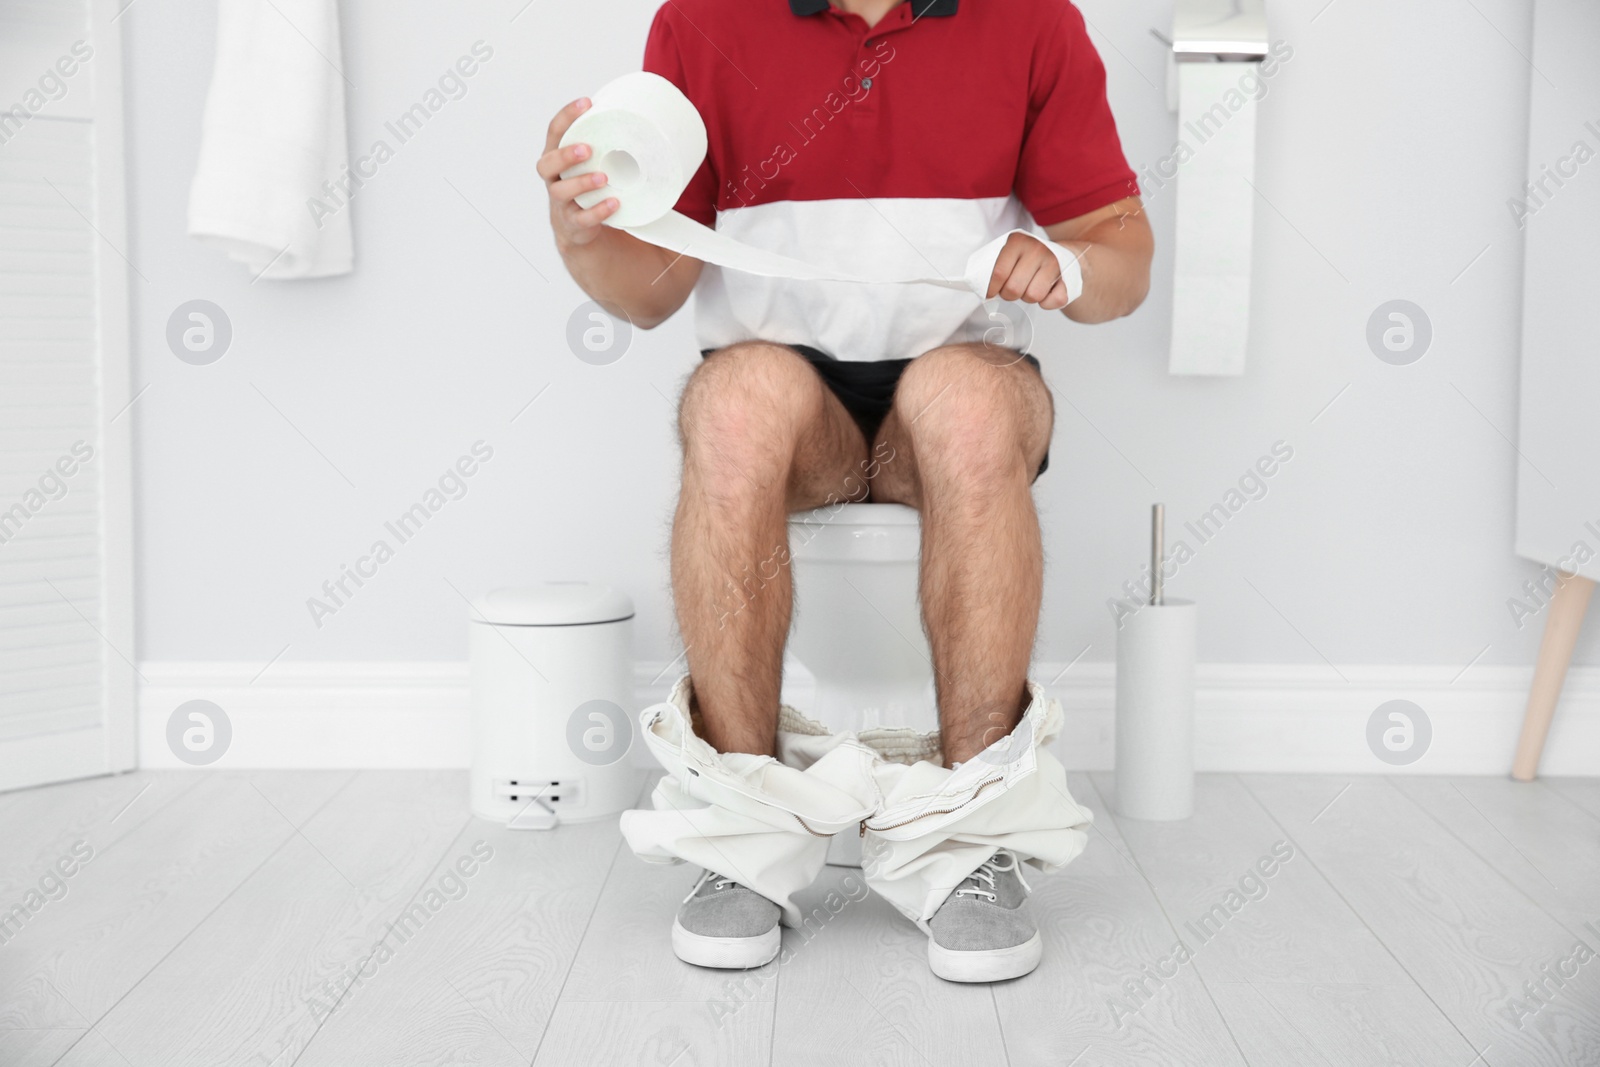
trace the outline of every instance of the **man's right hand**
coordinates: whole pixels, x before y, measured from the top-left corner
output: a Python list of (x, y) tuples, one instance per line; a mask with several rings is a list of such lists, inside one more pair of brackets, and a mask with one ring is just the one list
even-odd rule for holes
[(608, 177), (598, 171), (561, 180), (560, 173), (590, 157), (591, 149), (587, 144), (575, 143), (562, 148), (559, 142), (575, 120), (592, 106), (589, 98), (581, 98), (560, 109), (549, 125), (545, 150), (537, 165), (537, 172), (545, 183), (550, 202), (551, 222), (558, 250), (564, 255), (570, 250), (587, 245), (600, 236), (603, 221), (619, 208), (616, 198), (608, 198), (590, 208), (582, 208), (575, 200), (579, 194), (592, 191), (605, 185)]
[(550, 216), (556, 247), (571, 276), (586, 293), (612, 315), (628, 318), (636, 327), (648, 329), (666, 320), (687, 301), (703, 267), (699, 260), (643, 241), (623, 231), (601, 225), (619, 209), (619, 201), (612, 196), (586, 209), (577, 204), (576, 197), (607, 185), (607, 176), (599, 171), (562, 180), (560, 173), (591, 157), (593, 147), (576, 142), (563, 148), (558, 145), (575, 120), (593, 105), (589, 98), (580, 98), (560, 110), (549, 125), (545, 152), (538, 161), (537, 172), (544, 181), (550, 201)]

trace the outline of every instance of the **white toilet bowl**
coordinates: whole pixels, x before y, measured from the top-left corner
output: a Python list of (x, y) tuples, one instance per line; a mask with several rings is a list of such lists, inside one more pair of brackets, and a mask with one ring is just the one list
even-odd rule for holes
[(839, 504), (792, 515), (788, 521), (795, 593), (795, 620), (787, 648), (816, 681), (814, 702), (802, 711), (838, 732), (883, 726), (904, 726), (932, 732), (936, 726), (932, 665), (916, 596), (921, 528), (916, 510), (899, 504)]

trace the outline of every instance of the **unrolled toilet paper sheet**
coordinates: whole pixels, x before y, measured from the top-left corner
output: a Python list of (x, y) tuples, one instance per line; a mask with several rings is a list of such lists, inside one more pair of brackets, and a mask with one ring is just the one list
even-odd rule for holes
[(672, 210), (706, 154), (707, 140), (703, 121), (691, 102), (668, 80), (647, 72), (624, 75), (593, 94), (593, 106), (572, 124), (560, 144), (583, 143), (591, 147), (591, 157), (562, 173), (563, 179), (599, 170), (607, 175), (608, 185), (580, 195), (577, 202), (586, 208), (614, 195), (620, 206), (606, 223), (660, 247), (733, 270), (769, 277), (869, 284), (920, 284), (969, 291), (983, 301), (1000, 252), (1013, 233), (1026, 233), (1044, 242), (1056, 257), (1070, 301), (1082, 294), (1082, 276), (1075, 254), (1038, 233), (1019, 229), (1006, 232), (971, 254), (960, 277), (926, 276), (865, 276), (809, 263), (739, 242)]

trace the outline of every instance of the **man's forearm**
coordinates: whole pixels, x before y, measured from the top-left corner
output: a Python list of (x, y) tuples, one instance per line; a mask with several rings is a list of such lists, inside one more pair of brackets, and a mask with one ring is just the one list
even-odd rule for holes
[(1081, 295), (1061, 310), (1068, 318), (1081, 323), (1099, 323), (1128, 315), (1142, 303), (1149, 290), (1149, 270), (1153, 252), (1153, 238), (1141, 205), (1131, 198), (1104, 210), (1104, 215), (1086, 228), (1072, 227), (1076, 232), (1056, 232), (1067, 226), (1046, 228), (1052, 240), (1078, 254), (1084, 289)]
[(683, 305), (692, 290), (700, 272), (701, 262), (645, 242), (614, 228), (606, 227), (594, 240), (580, 246), (557, 247), (568, 270), (578, 285), (610, 314), (623, 316), (640, 328), (649, 329), (666, 320)]

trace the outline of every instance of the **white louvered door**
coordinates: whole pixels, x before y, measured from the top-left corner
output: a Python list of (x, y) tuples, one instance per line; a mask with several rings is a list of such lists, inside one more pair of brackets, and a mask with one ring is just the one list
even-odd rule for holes
[(127, 769), (135, 764), (135, 695), (129, 454), (127, 289), (129, 274), (124, 214), (120, 47), (110, 0), (0, 0), (0, 790)]

